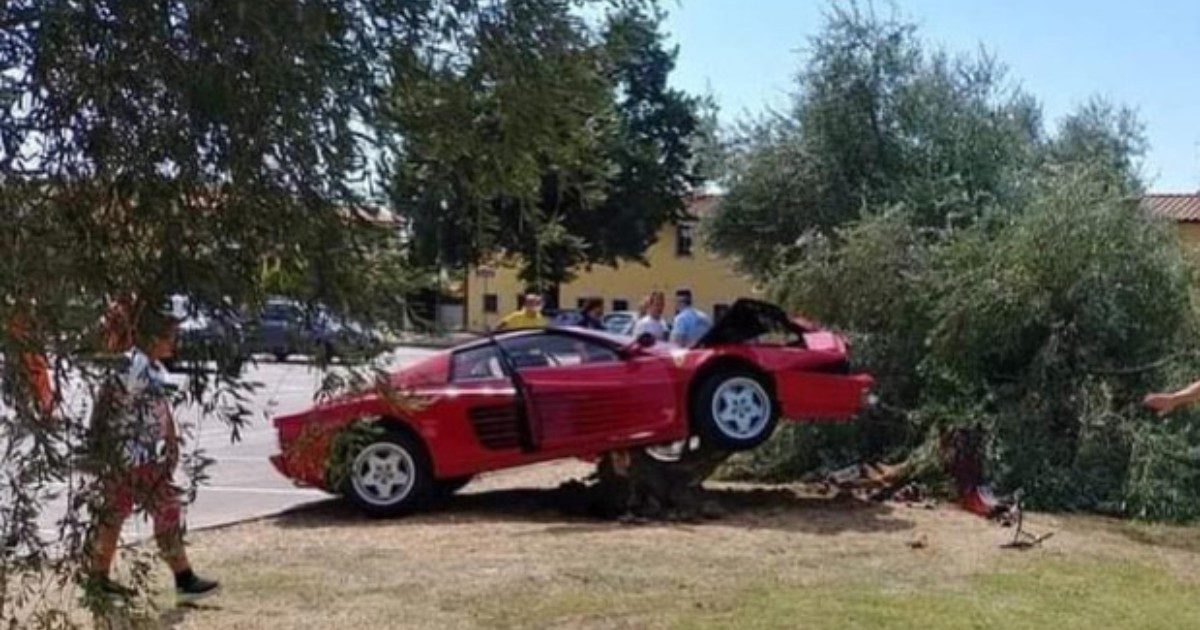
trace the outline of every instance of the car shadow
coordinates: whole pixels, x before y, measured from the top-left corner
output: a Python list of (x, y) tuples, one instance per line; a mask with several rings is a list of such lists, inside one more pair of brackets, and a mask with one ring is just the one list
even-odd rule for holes
[(722, 485), (705, 491), (705, 499), (719, 507), (722, 515), (711, 519), (616, 519), (597, 516), (582, 493), (568, 484), (557, 488), (522, 488), (464, 492), (419, 512), (399, 519), (367, 517), (346, 502), (336, 499), (306, 504), (275, 517), (274, 523), (283, 528), (320, 528), (350, 524), (366, 527), (391, 527), (399, 523), (425, 526), (434, 524), (448, 526), (489, 522), (527, 522), (547, 525), (541, 533), (566, 535), (634, 526), (685, 529), (712, 525), (827, 535), (851, 532), (893, 532), (913, 529), (915, 525), (894, 505), (860, 499), (845, 495), (827, 497), (806, 495), (790, 487), (775, 487)]

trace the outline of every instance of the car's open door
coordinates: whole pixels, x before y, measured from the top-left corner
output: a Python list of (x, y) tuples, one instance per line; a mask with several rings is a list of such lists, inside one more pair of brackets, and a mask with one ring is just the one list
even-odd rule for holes
[(533, 450), (533, 443), (519, 376), (515, 376), (502, 347), (494, 337), (486, 342), (458, 350), (452, 355), (450, 381), (453, 387), (455, 404), (460, 407), (476, 440), (485, 450), (499, 454)]
[(675, 440), (686, 437), (686, 424), (680, 418), (675, 387), (669, 358), (649, 352), (624, 352), (596, 339), (563, 331), (548, 331), (502, 340), (506, 357), (515, 373), (514, 383), (521, 390), (535, 448), (549, 452), (600, 452), (632, 445)]

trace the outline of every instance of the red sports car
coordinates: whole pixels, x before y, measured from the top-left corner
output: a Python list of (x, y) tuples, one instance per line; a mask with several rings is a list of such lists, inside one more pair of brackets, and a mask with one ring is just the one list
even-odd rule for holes
[(278, 471), (298, 483), (340, 493), (369, 514), (386, 515), (408, 511), (437, 495), (457, 491), (475, 474), (559, 458), (592, 458), (609, 451), (698, 439), (712, 449), (735, 451), (753, 448), (769, 438), (779, 419), (839, 421), (851, 419), (866, 403), (873, 380), (869, 375), (850, 373), (844, 338), (787, 317), (777, 306), (741, 299), (691, 348), (573, 328), (554, 328), (498, 333), (431, 356), (392, 374), (372, 390), (338, 398), (302, 412), (275, 418), (281, 452), (270, 459)]

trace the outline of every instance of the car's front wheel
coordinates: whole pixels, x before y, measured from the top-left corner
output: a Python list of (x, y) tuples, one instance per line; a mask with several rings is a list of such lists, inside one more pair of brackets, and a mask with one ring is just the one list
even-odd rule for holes
[(388, 432), (361, 448), (350, 461), (349, 475), (345, 482), (347, 498), (359, 508), (371, 516), (391, 516), (409, 512), (419, 507), (429, 494), (432, 481), (429, 463), (424, 451), (416, 441), (409, 436), (398, 432)]
[(729, 451), (745, 450), (756, 447), (770, 437), (778, 421), (778, 410), (766, 380), (759, 374), (747, 369), (730, 369), (716, 372), (706, 377), (697, 390), (693, 402), (693, 419), (695, 428), (706, 442), (718, 450)]

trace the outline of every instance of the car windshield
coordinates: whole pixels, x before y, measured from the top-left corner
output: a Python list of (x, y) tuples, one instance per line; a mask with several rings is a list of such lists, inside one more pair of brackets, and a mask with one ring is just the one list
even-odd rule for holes
[(522, 336), (502, 341), (503, 348), (513, 366), (519, 369), (533, 367), (567, 367), (588, 364), (613, 362), (619, 360), (615, 350), (597, 341), (588, 340), (565, 334), (540, 333)]

